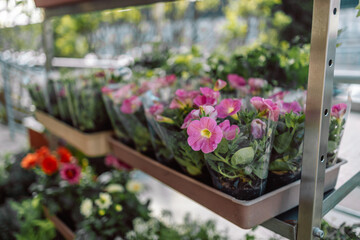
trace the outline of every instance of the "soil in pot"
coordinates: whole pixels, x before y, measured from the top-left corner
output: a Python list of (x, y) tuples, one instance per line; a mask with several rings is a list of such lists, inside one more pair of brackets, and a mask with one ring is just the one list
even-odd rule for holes
[(292, 172), (288, 172), (281, 174), (274, 173), (271, 171), (269, 171), (267, 182), (266, 192), (269, 192), (275, 190), (300, 179), (301, 175), (301, 171)]
[(266, 184), (267, 179), (263, 180), (258, 178), (253, 179), (250, 185), (250, 182), (245, 182), (238, 178), (231, 179), (223, 176), (217, 173), (208, 167), (211, 177), (214, 186), (221, 191), (230, 195), (240, 200), (251, 200), (256, 198), (260, 196), (265, 192)]

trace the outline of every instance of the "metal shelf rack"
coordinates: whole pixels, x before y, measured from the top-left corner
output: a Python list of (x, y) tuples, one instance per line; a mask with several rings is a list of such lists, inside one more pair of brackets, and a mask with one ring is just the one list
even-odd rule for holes
[[(320, 229), (321, 218), (338, 203), (360, 183), (360, 173), (358, 173), (341, 187), (324, 199), (324, 181), (330, 113), (334, 75), (335, 55), (340, 7), (340, 0), (314, 0), (311, 36), (311, 44), (306, 109), (306, 113), (304, 148), (299, 205), (298, 210), (293, 210), (270, 220), (261, 225), (290, 239), (310, 240), (322, 237), (323, 233)], [(74, 14), (109, 9), (150, 4), (158, 2), (169, 2), (173, 0), (57, 0), (53, 1), (35, 0), (37, 6), (45, 8), (45, 18), (43, 26), (43, 41), (47, 58), (46, 68), (51, 69), (52, 51), (52, 32), (50, 18), (67, 14)], [(286, 220), (291, 215), (295, 221), (290, 223)]]

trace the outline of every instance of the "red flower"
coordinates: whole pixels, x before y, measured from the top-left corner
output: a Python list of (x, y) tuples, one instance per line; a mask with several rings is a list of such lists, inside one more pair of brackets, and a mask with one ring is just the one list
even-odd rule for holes
[(50, 155), (50, 149), (49, 151), (48, 147), (44, 146), (40, 148), (36, 151), (37, 156), (41, 159), (49, 155)]
[(63, 163), (69, 163), (71, 159), (72, 156), (69, 150), (64, 147), (59, 147), (57, 150), (57, 152), (60, 158), (60, 162)]
[(60, 174), (61, 178), (67, 181), (71, 184), (78, 184), (81, 176), (81, 167), (75, 164), (64, 164), (60, 171)]
[(41, 163), (41, 167), (44, 173), (48, 174), (46, 175), (51, 175), (56, 172), (58, 171), (58, 165), (59, 165), (57, 160), (54, 156), (49, 154), (42, 159)]
[(35, 167), (38, 163), (39, 158), (38, 157), (36, 153), (30, 153), (26, 155), (21, 162), (21, 167), (25, 169), (30, 169)]

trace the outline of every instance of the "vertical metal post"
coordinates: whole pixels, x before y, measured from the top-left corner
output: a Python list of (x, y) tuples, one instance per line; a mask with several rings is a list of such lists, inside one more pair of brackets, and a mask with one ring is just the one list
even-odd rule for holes
[(340, 5), (340, 0), (314, 0), (311, 41), (310, 59), (307, 96), (306, 105), (306, 113), (304, 147), (301, 181), (297, 240), (311, 240), (321, 236), (322, 232), (320, 229), (322, 214), (322, 208), (327, 150), (332, 95), (336, 44)]
[(1, 62), (2, 70), (1, 69), (3, 80), (4, 78), (4, 92), (5, 98), (6, 112), (8, 123), (10, 130), (10, 136), (11, 140), (15, 140), (15, 122), (14, 117), (12, 100), (11, 95), (12, 91), (10, 81), (10, 75), (9, 73), (10, 69), (10, 65), (4, 62)]
[(45, 12), (44, 20), (42, 24), (42, 36), (43, 50), (46, 56), (46, 60), (45, 65), (46, 72), (49, 72), (51, 69), (51, 65), (52, 59), (54, 55), (53, 38), (53, 31), (51, 19), (48, 19)]

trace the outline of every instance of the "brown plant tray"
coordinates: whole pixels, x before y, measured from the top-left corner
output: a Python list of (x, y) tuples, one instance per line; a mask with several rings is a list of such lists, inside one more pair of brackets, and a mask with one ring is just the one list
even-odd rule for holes
[(107, 139), (112, 133), (112, 131), (104, 131), (93, 133), (86, 133), (82, 132), (75, 128), (41, 111), (36, 111), (35, 115), (38, 121), (42, 123), (45, 127), (49, 131), (53, 134), (63, 139), (68, 143), (84, 153), (86, 155), (90, 157), (94, 157), (103, 156), (107, 154), (109, 150)]
[(74, 240), (75, 238), (75, 233), (63, 222), (56, 216), (55, 215), (51, 215), (47, 207), (43, 206), (44, 213), (47, 219), (48, 219), (53, 223), (55, 227), (62, 236), (67, 240)]
[[(255, 199), (247, 201), (239, 200), (212, 187), (204, 184), (194, 179), (163, 165), (152, 159), (132, 149), (113, 138), (109, 137), (108, 140), (112, 153), (122, 161), (154, 177), (180, 193), (181, 193), (219, 215), (240, 227), (245, 229), (249, 229), (270, 219), (288, 210), (298, 206), (299, 202), (300, 180), (287, 185), (271, 192), (265, 194)], [(346, 161), (343, 160), (326, 170), (325, 181), (325, 191), (331, 190), (335, 187), (340, 168)]]

